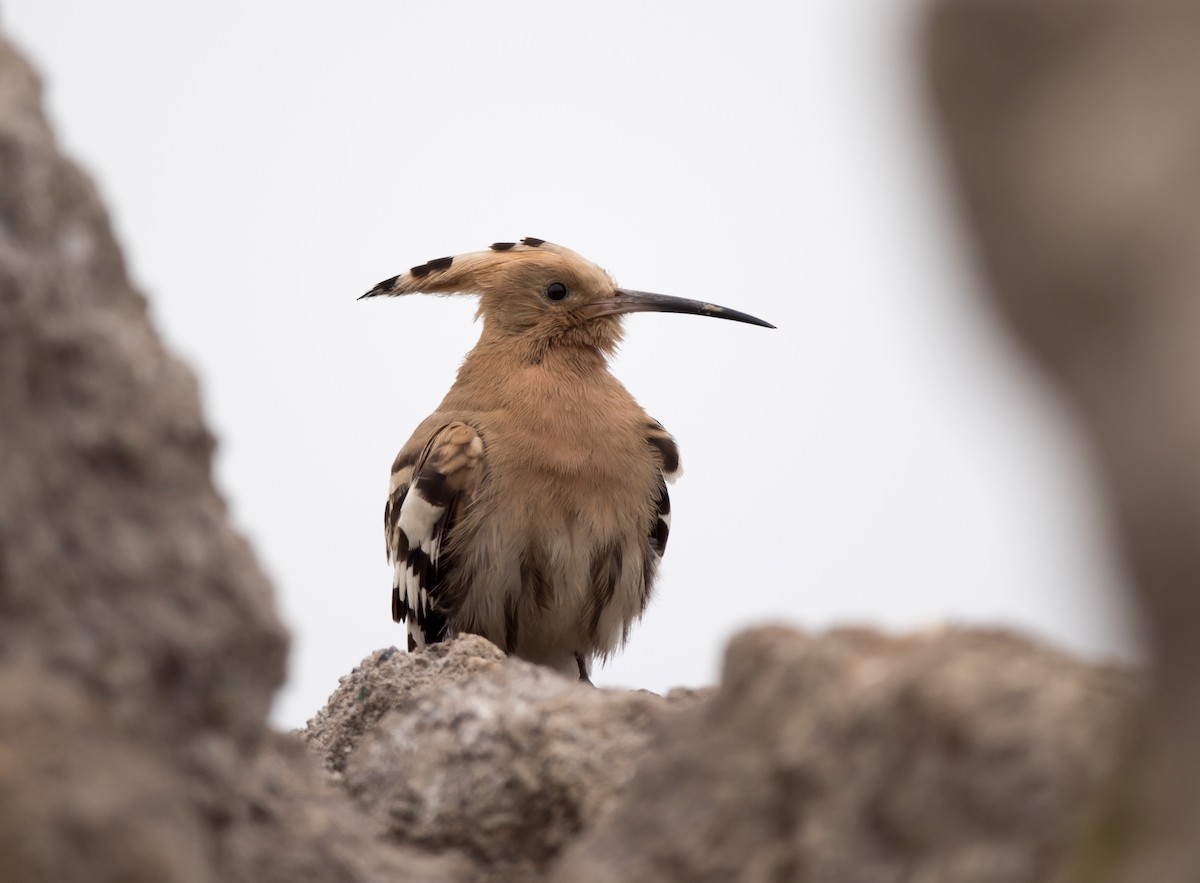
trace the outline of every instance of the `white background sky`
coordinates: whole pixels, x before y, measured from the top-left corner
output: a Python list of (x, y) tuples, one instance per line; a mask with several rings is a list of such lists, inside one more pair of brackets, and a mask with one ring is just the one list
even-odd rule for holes
[(478, 332), (471, 299), (354, 300), (377, 281), (431, 258), (530, 235), (563, 243), (608, 268), (623, 285), (732, 305), (775, 322), (777, 331), (683, 316), (634, 315), (614, 371), (679, 440), (687, 472), (673, 490), (673, 531), (656, 598), (626, 650), (597, 675), (598, 683), (659, 689), (714, 681), (726, 639), (745, 625), (778, 620), (813, 630), (850, 622), (903, 631), (948, 621), (1009, 624), (1094, 655), (1131, 646), (1087, 461), (1072, 427), (996, 326), (982, 299), (931, 134), (915, 57), (917, 5), (893, 0), (774, 2), (441, 3), (4, 0), (2, 24), (43, 71), (51, 115), (68, 150), (95, 175), (160, 329), (200, 375), (208, 415), (221, 439), (216, 477), (274, 581), (293, 636), (291, 678), (276, 707), (277, 723), (299, 726), (365, 654), (404, 639), (391, 619), (380, 519), (391, 457), (443, 395)]

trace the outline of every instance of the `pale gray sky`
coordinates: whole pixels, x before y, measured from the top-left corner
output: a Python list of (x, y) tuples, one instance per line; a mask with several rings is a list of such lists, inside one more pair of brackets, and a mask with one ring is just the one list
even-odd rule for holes
[(659, 689), (713, 681), (726, 639), (745, 625), (779, 620), (812, 630), (846, 622), (902, 630), (949, 622), (1007, 623), (1094, 655), (1128, 648), (1115, 568), (1077, 437), (985, 311), (929, 131), (913, 54), (916, 4), (885, 0), (806, 2), (406, 3), (213, 2), (6, 0), (2, 22), (44, 73), (51, 113), (68, 150), (95, 175), (160, 329), (199, 373), (209, 417), (221, 439), (216, 477), (274, 581), (294, 638), (290, 682), (275, 708), (278, 723), (297, 726), (320, 707), (341, 676), (370, 651), (404, 639), (391, 620), (380, 516), (391, 457), (443, 395), (478, 332), (470, 299), (354, 300), (377, 281), (427, 259), (531, 235), (559, 242), (606, 266), (623, 285), (722, 303), (774, 321), (777, 331), (686, 316), (634, 315), (614, 371), (681, 443), (686, 473), (673, 490), (673, 531), (656, 598), (626, 650), (597, 675), (597, 682)]

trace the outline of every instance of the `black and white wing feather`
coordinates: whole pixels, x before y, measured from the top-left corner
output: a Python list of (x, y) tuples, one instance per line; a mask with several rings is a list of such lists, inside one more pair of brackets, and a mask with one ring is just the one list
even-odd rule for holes
[(447, 536), (462, 509), (472, 500), (482, 473), (483, 443), (476, 430), (464, 423), (454, 422), (437, 429), (412, 463), (403, 450), (393, 466), (391, 489), (385, 509), (385, 535), (388, 558), (393, 567), (392, 606), (393, 621), (407, 623), (409, 651), (448, 638), (449, 634), (444, 586), (447, 567), (442, 554)]

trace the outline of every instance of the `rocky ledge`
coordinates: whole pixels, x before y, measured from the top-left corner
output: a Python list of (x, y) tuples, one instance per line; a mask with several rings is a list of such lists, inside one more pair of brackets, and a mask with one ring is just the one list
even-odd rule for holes
[(595, 689), (505, 655), (473, 635), (413, 655), (388, 649), (370, 656), (348, 676), (301, 735), (340, 786), (392, 844), (469, 861), (468, 879), (582, 881), (875, 880), (1017, 881), (1046, 879), (1076, 841), (1089, 805), (1119, 756), (1122, 718), (1137, 690), (1131, 674), (1091, 665), (1008, 633), (952, 629), (897, 639), (862, 630), (810, 635), (783, 628), (764, 628), (741, 634), (729, 646), (720, 687), (710, 691), (676, 691), (669, 695)]

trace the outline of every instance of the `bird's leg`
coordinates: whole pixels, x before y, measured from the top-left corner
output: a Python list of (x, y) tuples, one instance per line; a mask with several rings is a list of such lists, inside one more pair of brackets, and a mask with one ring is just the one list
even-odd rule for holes
[(592, 685), (587, 669), (587, 666), (584, 658), (582, 654), (576, 651), (575, 656), (578, 668), (580, 681)]

